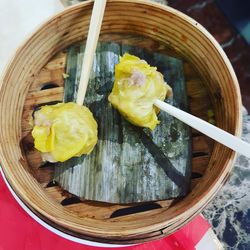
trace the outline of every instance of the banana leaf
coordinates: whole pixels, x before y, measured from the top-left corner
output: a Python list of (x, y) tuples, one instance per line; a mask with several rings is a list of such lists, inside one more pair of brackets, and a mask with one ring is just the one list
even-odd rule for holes
[[(147, 61), (151, 65), (157, 67), (173, 90), (173, 97), (165, 101), (187, 111), (188, 106), (185, 81), (183, 70), (183, 62), (179, 59), (158, 53), (154, 53), (145, 49), (120, 43), (108, 42), (99, 42), (94, 61), (93, 70), (88, 87), (84, 105), (89, 107), (98, 123), (98, 143), (90, 155), (73, 158), (63, 163), (56, 163), (55, 179), (63, 188), (83, 199), (115, 203), (131, 203), (170, 199), (186, 195), (189, 190), (191, 166), (191, 135), (189, 127), (176, 119), (163, 112), (159, 113), (160, 123), (153, 132), (147, 129), (134, 126), (124, 119), (111, 105), (108, 101), (108, 96), (112, 89), (114, 78), (114, 66), (119, 62), (119, 56), (127, 52)], [(80, 77), (82, 59), (84, 52), (85, 44), (76, 44), (68, 47), (66, 72), (69, 76), (65, 81), (64, 102), (75, 101)]]

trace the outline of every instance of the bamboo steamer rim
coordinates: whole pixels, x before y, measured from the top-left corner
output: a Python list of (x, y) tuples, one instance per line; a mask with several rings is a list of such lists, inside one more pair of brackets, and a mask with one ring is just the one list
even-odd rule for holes
[[(211, 182), (208, 178), (194, 190), (181, 202), (160, 214), (156, 212), (150, 213), (150, 217), (147, 217), (143, 214), (138, 214), (130, 217), (133, 219), (127, 221), (118, 219), (114, 219), (107, 221), (100, 221), (93, 219), (87, 218), (83, 220), (63, 210), (56, 202), (49, 198), (45, 192), (27, 171), (23, 167), (16, 155), (12, 155), (12, 150), (21, 157), (21, 152), (19, 147), (20, 133), (20, 116), (22, 111), (22, 107), (29, 84), (26, 83), (24, 90), (19, 89), (19, 102), (13, 98), (15, 95), (8, 97), (10, 91), (17, 88), (9, 85), (15, 80), (14, 73), (24, 77), (19, 81), (25, 83), (23, 78), (27, 78), (28, 83), (32, 81), (32, 77), (28, 77), (28, 73), (21, 73), (22, 70), (18, 68), (20, 61), (31, 47), (32, 43), (34, 48), (40, 36), (44, 40), (43, 34), (46, 34), (47, 27), (57, 26), (58, 32), (63, 32), (60, 29), (60, 24), (65, 16), (78, 15), (81, 11), (86, 12), (92, 7), (92, 1), (88, 1), (68, 8), (47, 21), (29, 38), (22, 45), (17, 51), (15, 55), (7, 67), (1, 81), (0, 100), (0, 118), (1, 116), (0, 137), (2, 142), (0, 146), (0, 160), (5, 175), (11, 186), (23, 202), (39, 214), (57, 224), (61, 226), (82, 234), (98, 238), (103, 238), (108, 237), (113, 238), (140, 235), (172, 226), (175, 229), (185, 221), (188, 221), (198, 213), (216, 193), (223, 184), (234, 163), (236, 154), (217, 143), (213, 152), (223, 152), (227, 159), (219, 159), (224, 164), (221, 173)], [(214, 55), (219, 61), (223, 62), (222, 69), (226, 70), (223, 76), (231, 80), (230, 86), (234, 100), (229, 107), (234, 110), (234, 114), (233, 129), (232, 133), (239, 136), (241, 129), (241, 115), (240, 111), (241, 105), (240, 91), (236, 77), (232, 67), (229, 61), (221, 47), (210, 34), (202, 26), (192, 19), (184, 14), (172, 8), (148, 1), (118, 0), (110, 0), (107, 4), (107, 9), (112, 8), (112, 4), (121, 5), (131, 5), (131, 9), (125, 11), (128, 14), (133, 14), (133, 8), (139, 7), (143, 10), (147, 9), (154, 12), (158, 16), (165, 20), (171, 15), (173, 19), (181, 19), (187, 26), (187, 28), (195, 28), (201, 40), (208, 42), (213, 49), (218, 53)], [(15, 134), (8, 138), (5, 135), (8, 130), (8, 125), (13, 124), (9, 120), (7, 125), (4, 109), (8, 106), (11, 111), (13, 116), (14, 109), (18, 111), (17, 120), (13, 126)], [(42, 65), (37, 60), (33, 72), (36, 73), (41, 69)], [(146, 13), (141, 13), (145, 18), (145, 22), (150, 20), (150, 14)], [(44, 65), (51, 55), (51, 53), (43, 57)], [(24, 188), (32, 186), (39, 194), (39, 196), (30, 189)], [(204, 184), (208, 185), (207, 190), (204, 191)], [(30, 180), (30, 184), (25, 183), (25, 179)], [(137, 225), (140, 220), (143, 220), (143, 224)], [(54, 54), (58, 51), (54, 48), (53, 52)], [(35, 57), (31, 53), (30, 58)], [(49, 202), (49, 208), (46, 206)], [(216, 163), (210, 162), (211, 165)], [(20, 173), (23, 178), (20, 178)]]

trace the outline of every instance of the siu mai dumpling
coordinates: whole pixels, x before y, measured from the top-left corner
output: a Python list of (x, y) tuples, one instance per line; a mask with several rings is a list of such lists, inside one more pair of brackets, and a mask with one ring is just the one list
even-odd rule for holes
[(120, 58), (120, 62), (115, 67), (115, 82), (111, 93), (108, 98), (112, 105), (130, 122), (135, 125), (149, 128), (153, 130), (159, 122), (156, 114), (160, 111), (154, 105), (155, 99), (165, 100), (166, 97), (171, 95), (172, 93), (171, 87), (164, 81), (163, 76), (160, 72), (158, 72), (156, 67), (152, 67), (145, 61), (135, 56), (126, 53), (123, 57)]
[(72, 103), (61, 103), (54, 105), (48, 105), (41, 107), (42, 108), (34, 113), (34, 125), (32, 133), (34, 140), (35, 148), (42, 153), (43, 160), (54, 162), (58, 161), (63, 162), (75, 156), (80, 156), (84, 154), (89, 154), (93, 149), (97, 142), (97, 124), (91, 112), (87, 107), (81, 106), (71, 102)]

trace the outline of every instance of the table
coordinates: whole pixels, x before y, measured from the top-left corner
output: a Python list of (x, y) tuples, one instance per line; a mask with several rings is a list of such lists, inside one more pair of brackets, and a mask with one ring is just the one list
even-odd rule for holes
[[(229, 180), (213, 201), (207, 207), (203, 212), (204, 216), (208, 219), (212, 226), (218, 237), (224, 244), (227, 249), (250, 249), (250, 211), (249, 207), (250, 195), (250, 160), (243, 156), (239, 156), (236, 163)], [(46, 0), (40, 1), (22, 0), (18, 1), (10, 0), (1, 0), (0, 5), (1, 10), (0, 17), (1, 23), (8, 23), (8, 26), (2, 26), (0, 30), (1, 43), (0, 58), (0, 71), (2, 71), (7, 60), (24, 37), (36, 26), (49, 16), (63, 9), (62, 4), (57, 0)], [(6, 202), (2, 192), (7, 192), (8, 199), (11, 199), (6, 188), (2, 181), (1, 186), (1, 198), (2, 205), (0, 208), (0, 216), (9, 218), (7, 226), (2, 222), (0, 228), (7, 232), (11, 232), (15, 228), (16, 218), (11, 217), (11, 214), (6, 214), (1, 209), (4, 203), (7, 212), (9, 207), (12, 212), (11, 208), (16, 208), (18, 214), (22, 214), (26, 220), (28, 216), (23, 214), (22, 209), (18, 207), (14, 200), (10, 203)], [(46, 249), (41, 244), (40, 248), (32, 248), (31, 240), (33, 237), (39, 242), (44, 239), (42, 235), (32, 231), (32, 227), (28, 226), (29, 230), (25, 236), (27, 245), (19, 246), (19, 250), (28, 249)], [(244, 121), (243, 126), (243, 139), (250, 142), (250, 117), (243, 108)], [(1, 242), (8, 239), (8, 235), (1, 233)], [(37, 222), (30, 220), (26, 225), (32, 225)], [(0, 250), (10, 250), (2, 247), (0, 243)], [(15, 231), (11, 237), (16, 238)], [(53, 243), (57, 244), (56, 239)]]
[[(238, 157), (229, 179), (217, 195), (203, 212), (204, 215), (211, 224), (213, 229), (220, 240), (227, 249), (250, 249), (250, 178), (250, 159), (244, 156), (238, 156)], [(243, 107), (243, 122), (242, 139), (246, 141), (250, 142), (250, 116)]]
[[(15, 199), (8, 188), (1, 173), (0, 174), (0, 222), (0, 250), (12, 250), (16, 249), (21, 250), (81, 250), (87, 250), (110, 249), (108, 247), (103, 248), (95, 247), (99, 244), (85, 241), (83, 246), (83, 240), (79, 245), (79, 240), (71, 238), (71, 241), (62, 237), (63, 235), (59, 232), (53, 233), (46, 225), (44, 226), (40, 225), (41, 221), (38, 223), (36, 218), (24, 205), (17, 197)], [(111, 249), (140, 250), (147, 250), (159, 249), (170, 250), (174, 249), (179, 250), (214, 250), (219, 249), (220, 244), (212, 231), (208, 222), (202, 217), (202, 216), (198, 216), (174, 234), (173, 234), (160, 240), (134, 246), (122, 248), (118, 247), (112, 248)], [(61, 234), (61, 236), (59, 236), (55, 233)]]

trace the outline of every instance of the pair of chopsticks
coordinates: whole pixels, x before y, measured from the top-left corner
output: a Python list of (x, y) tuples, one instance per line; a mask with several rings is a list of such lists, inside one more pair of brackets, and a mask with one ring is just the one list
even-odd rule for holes
[[(160, 100), (155, 100), (154, 105), (190, 126), (215, 140), (235, 151), (250, 158), (250, 144), (241, 140), (241, 139), (205, 121), (190, 114), (172, 106)], [(95, 0), (90, 23), (87, 40), (83, 61), (82, 66), (81, 76), (77, 96), (76, 103), (80, 105), (83, 104), (93, 63), (94, 56), (100, 32), (106, 4), (106, 0)]]

